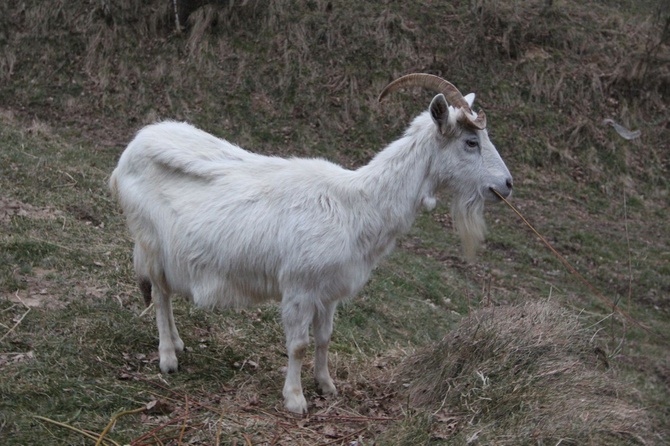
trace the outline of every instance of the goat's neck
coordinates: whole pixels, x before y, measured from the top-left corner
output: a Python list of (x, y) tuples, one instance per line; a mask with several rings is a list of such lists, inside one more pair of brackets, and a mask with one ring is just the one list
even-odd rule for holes
[(437, 185), (437, 181), (431, 174), (432, 151), (427, 143), (408, 133), (405, 136), (391, 144), (376, 156), (368, 165), (361, 168), (357, 171), (363, 184), (363, 190), (369, 200), (370, 207), (377, 211), (390, 232), (394, 232), (393, 236), (408, 231), (415, 219), (425, 199), (431, 200)]

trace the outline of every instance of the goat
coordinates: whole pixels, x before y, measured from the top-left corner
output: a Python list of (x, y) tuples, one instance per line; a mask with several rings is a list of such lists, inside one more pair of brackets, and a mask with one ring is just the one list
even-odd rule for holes
[(110, 179), (110, 188), (125, 214), (134, 242), (134, 266), (140, 288), (147, 302), (155, 298), (159, 343), (160, 370), (164, 373), (178, 370), (177, 353), (185, 348), (174, 322), (170, 296), (179, 293), (201, 307), (237, 307), (279, 299), (289, 359), (283, 392), (285, 409), (294, 413), (307, 413), (307, 404), (301, 387), (301, 369), (312, 325), (315, 346), (314, 377), (323, 395), (338, 394), (328, 369), (328, 351), (336, 304), (359, 293), (378, 262), (394, 248), (396, 238), (409, 230), (422, 206), (431, 211), (436, 205), (435, 193), (444, 186), (453, 192), (452, 215), (467, 257), (471, 258), (484, 236), (483, 202), (500, 200), (493, 190), (506, 197), (512, 192), (512, 177), (487, 134), (485, 114), (471, 111), (474, 93), (463, 97), (454, 85), (436, 76), (418, 73), (398, 78), (384, 89), (379, 99), (402, 87), (418, 86), (439, 92), (432, 100), (428, 110), (416, 117), (403, 136), (385, 148), (366, 165), (351, 171), (323, 159), (281, 158), (254, 154), (184, 123), (168, 121), (147, 126), (139, 131), (122, 155)]

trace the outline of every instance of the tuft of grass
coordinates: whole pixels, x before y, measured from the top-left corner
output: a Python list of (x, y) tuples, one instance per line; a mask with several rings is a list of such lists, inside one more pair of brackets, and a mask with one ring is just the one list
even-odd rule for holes
[[(501, 445), (512, 444), (565, 442), (572, 444), (648, 444), (655, 442), (653, 431), (654, 416), (641, 406), (638, 395), (630, 390), (629, 383), (611, 368), (607, 352), (594, 339), (596, 335), (592, 328), (585, 328), (577, 315), (562, 308), (553, 301), (541, 300), (513, 306), (485, 308), (473, 313), (439, 343), (426, 348), (403, 363), (399, 374), (408, 385), (408, 399), (411, 405), (445, 417), (456, 424), (449, 440)], [(439, 416), (434, 423), (440, 424)]]

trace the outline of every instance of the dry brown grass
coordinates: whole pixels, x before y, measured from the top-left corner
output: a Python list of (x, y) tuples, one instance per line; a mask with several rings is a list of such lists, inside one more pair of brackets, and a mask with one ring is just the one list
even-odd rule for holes
[[(663, 174), (652, 166), (661, 166), (665, 172), (670, 164), (664, 145), (669, 122), (666, 103), (670, 94), (670, 17), (665, 0), (644, 7), (655, 14), (646, 18), (631, 16), (623, 3), (619, 9), (610, 4), (585, 2), (580, 3), (554, 2), (549, 7), (543, 0), (524, 2), (477, 2), (473, 12), (472, 33), (467, 34), (465, 46), (471, 48), (481, 59), (506, 60), (513, 68), (507, 79), (494, 87), (492, 106), (513, 114), (516, 122), (531, 129), (553, 123), (557, 130), (557, 134), (539, 140), (536, 148), (520, 155), (522, 160), (542, 166), (553, 160), (575, 173), (579, 180), (590, 179), (611, 185), (620, 182), (618, 175), (613, 177), (611, 173), (649, 175), (653, 181), (663, 183)], [(602, 125), (603, 118), (611, 118), (629, 128), (642, 128), (642, 143), (636, 143), (634, 150), (639, 156), (629, 156), (629, 146), (616, 139), (611, 129)], [(468, 57), (467, 52), (457, 52), (456, 58)], [(522, 117), (515, 110), (526, 110)]]
[(402, 364), (400, 375), (408, 385), (407, 396), (410, 405), (429, 411), (434, 417), (433, 429), (437, 436), (449, 439), (466, 439), (468, 443), (496, 445), (540, 444), (655, 444), (656, 439), (651, 429), (652, 417), (639, 403), (637, 394), (610, 368), (608, 356), (597, 341), (597, 328), (583, 326), (578, 315), (564, 309), (552, 301), (542, 300), (519, 305), (484, 308), (472, 314), (438, 344), (425, 349)]
[[(477, 89), (484, 108), (518, 139), (537, 138), (509, 155), (523, 162), (543, 166), (556, 163), (583, 179), (608, 183), (608, 187), (620, 181), (620, 176), (634, 174), (663, 185), (670, 162), (666, 152), (668, 113), (666, 105), (670, 88), (670, 21), (663, 0), (646, 2), (642, 7), (621, 1), (621, 7), (605, 2), (580, 3), (556, 1), (548, 7), (544, 0), (492, 2), (456, 2), (444, 4), (439, 14), (418, 5), (343, 5), (324, 0), (296, 4), (290, 1), (190, 2), (197, 6), (189, 15), (184, 32), (176, 35), (171, 1), (140, 1), (96, 2), (77, 7), (76, 2), (58, 1), (28, 3), (23, 7), (4, 6), (3, 24), (13, 31), (0, 38), (7, 43), (0, 52), (0, 77), (10, 82), (30, 82), (50, 87), (7, 97), (10, 102), (35, 104), (51, 120), (65, 120), (97, 130), (87, 110), (98, 108), (125, 137), (141, 125), (163, 117), (193, 119), (204, 116), (219, 116), (223, 127), (237, 132), (243, 146), (263, 121), (246, 108), (249, 96), (262, 94), (278, 127), (292, 126), (291, 121), (309, 121), (320, 137), (308, 132), (291, 132), (292, 153), (314, 154), (322, 139), (342, 148), (341, 163), (365, 161), (380, 142), (377, 137), (354, 136), (355, 150), (341, 135), (368, 123), (371, 115), (383, 116), (393, 128), (404, 126), (407, 112), (398, 102), (386, 104), (383, 114), (375, 97), (387, 81), (407, 71), (428, 71), (448, 77), (463, 89)], [(642, 130), (642, 139), (635, 148), (636, 156), (601, 121), (608, 117), (627, 127)], [(276, 152), (284, 137), (272, 137), (261, 149)], [(536, 136), (535, 127), (550, 125), (556, 130), (545, 137)], [(64, 92), (59, 101), (48, 102), (54, 87)], [(37, 42), (40, 51), (29, 48)]]

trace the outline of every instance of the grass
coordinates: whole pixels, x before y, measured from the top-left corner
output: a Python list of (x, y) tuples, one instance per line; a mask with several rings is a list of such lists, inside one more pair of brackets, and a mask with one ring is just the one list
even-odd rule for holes
[(453, 431), (452, 441), (506, 444), (554, 444), (561, 441), (570, 444), (643, 444), (653, 415), (638, 407), (635, 395), (609, 371), (609, 361), (589, 330), (585, 330), (575, 314), (562, 309), (554, 302), (539, 300), (521, 305), (485, 308), (476, 312), (436, 345), (427, 348), (405, 364), (400, 375), (408, 384), (408, 399), (418, 407), (429, 408), (433, 413), (445, 412)]
[[(430, 102), (428, 92), (405, 92), (379, 106), (375, 98), (384, 85), (399, 74), (419, 70), (443, 75), (465, 91), (474, 90), (489, 119), (490, 135), (515, 177), (514, 204), (599, 290), (657, 333), (666, 333), (670, 318), (668, 211), (668, 128), (667, 14), (661, 1), (553, 2), (482, 2), (443, 2), (428, 8), (411, 3), (254, 1), (210, 4), (193, 12), (183, 33), (175, 33), (170, 2), (125, 0), (116, 2), (30, 2), (0, 4), (0, 379), (0, 436), (3, 444), (96, 444), (81, 431), (98, 437), (115, 415), (140, 408), (139, 413), (121, 415), (105, 437), (106, 444), (342, 444), (524, 444), (556, 443), (663, 444), (670, 438), (670, 365), (666, 339), (651, 336), (618, 318), (560, 264), (505, 206), (488, 207), (489, 237), (477, 263), (463, 262), (448, 214), (448, 196), (432, 214), (423, 214), (358, 297), (338, 308), (330, 365), (341, 395), (332, 401), (320, 398), (311, 379), (311, 355), (303, 377), (311, 415), (296, 419), (280, 409), (284, 361), (283, 335), (276, 306), (210, 314), (177, 301), (174, 312), (188, 350), (180, 357), (181, 372), (167, 377), (158, 373), (157, 336), (152, 310), (145, 313), (133, 279), (130, 241), (122, 217), (106, 191), (107, 179), (125, 145), (140, 126), (162, 118), (183, 119), (252, 150), (267, 154), (324, 157), (351, 168), (364, 164)], [(573, 400), (556, 401), (552, 385), (537, 378), (543, 356), (529, 354), (538, 339), (503, 328), (528, 301), (553, 303), (543, 309), (562, 320), (542, 329), (584, 350), (598, 345), (611, 367), (604, 372), (570, 349), (553, 359), (576, 365), (564, 376), (599, 378), (586, 408), (592, 418), (552, 420), (543, 407), (575, 405)], [(407, 398), (417, 384), (406, 372), (408, 365), (450, 351), (466, 352), (471, 345), (454, 339), (473, 329), (472, 321), (481, 321), (479, 335), (493, 346), (505, 343), (509, 360), (524, 351), (525, 378), (538, 386), (515, 401), (503, 398), (515, 384), (505, 361), (483, 355), (462, 356), (463, 372), (451, 382), (447, 411)], [(643, 133), (639, 141), (625, 141), (600, 121), (606, 117)], [(421, 367), (429, 372), (449, 372), (452, 362)], [(625, 416), (620, 433), (604, 423)], [(478, 371), (499, 387), (483, 388)], [(445, 393), (435, 385), (428, 389), (444, 399)], [(528, 426), (537, 428), (536, 437), (528, 437)], [(566, 396), (576, 388), (563, 382)], [(646, 414), (637, 426), (626, 424)]]

